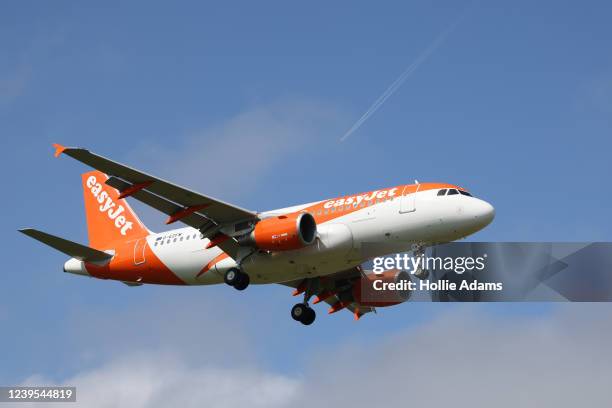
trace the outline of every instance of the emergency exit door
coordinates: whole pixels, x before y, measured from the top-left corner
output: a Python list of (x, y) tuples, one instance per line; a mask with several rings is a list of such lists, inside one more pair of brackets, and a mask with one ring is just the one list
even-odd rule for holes
[(146, 238), (141, 238), (136, 241), (134, 245), (134, 264), (137, 265), (141, 264), (145, 262), (145, 254), (146, 244), (147, 246)]
[(420, 184), (413, 185), (406, 185), (403, 192), (402, 191), (402, 196), (400, 202), (400, 213), (410, 213), (416, 211), (416, 194), (419, 190)]

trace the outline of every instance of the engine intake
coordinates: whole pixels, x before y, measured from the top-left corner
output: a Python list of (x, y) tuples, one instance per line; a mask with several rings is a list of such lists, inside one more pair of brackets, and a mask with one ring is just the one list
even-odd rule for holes
[(261, 249), (273, 251), (282, 251), (299, 249), (310, 245), (316, 240), (317, 228), (315, 218), (309, 213), (301, 212), (267, 218), (258, 222), (251, 233), (239, 240), (241, 244), (253, 245)]

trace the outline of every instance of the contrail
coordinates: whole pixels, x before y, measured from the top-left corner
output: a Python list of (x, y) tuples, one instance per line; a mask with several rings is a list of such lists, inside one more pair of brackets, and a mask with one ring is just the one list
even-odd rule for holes
[(380, 108), (385, 101), (399, 89), (406, 79), (410, 77), (413, 72), (417, 70), (420, 65), (443, 43), (447, 37), (456, 27), (466, 14), (464, 11), (452, 24), (439, 34), (433, 42), (419, 55), (417, 59), (404, 70), (401, 74), (369, 108), (352, 126), (340, 139), (340, 143), (344, 141), (353, 133), (371, 116)]

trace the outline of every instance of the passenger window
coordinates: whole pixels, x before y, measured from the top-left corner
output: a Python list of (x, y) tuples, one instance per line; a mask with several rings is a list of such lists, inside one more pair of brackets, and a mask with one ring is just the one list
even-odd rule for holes
[(446, 194), (447, 190), (448, 189), (442, 189), (438, 191), (437, 196), (444, 196)]
[(457, 190), (455, 189), (449, 189), (448, 192), (447, 196), (448, 195), (455, 195), (459, 194)]
[(469, 192), (461, 190), (459, 190), (459, 192), (460, 194), (472, 197), (472, 196)]

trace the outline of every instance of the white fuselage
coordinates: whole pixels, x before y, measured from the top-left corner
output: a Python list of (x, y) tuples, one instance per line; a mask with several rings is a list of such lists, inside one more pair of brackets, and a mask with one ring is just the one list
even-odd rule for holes
[[(290, 281), (300, 278), (326, 275), (356, 266), (374, 257), (409, 250), (413, 244), (428, 245), (460, 239), (481, 229), (490, 223), (494, 216), (494, 209), (490, 204), (477, 198), (461, 194), (438, 196), (439, 189), (429, 189), (410, 194), (378, 200), (369, 204), (354, 202), (347, 206), (330, 204), (333, 200), (313, 203), (261, 213), (261, 218), (274, 215), (303, 210), (309, 211), (317, 220), (317, 239), (312, 245), (297, 250), (270, 252), (249, 249), (238, 261), (224, 255), (222, 249), (215, 247), (205, 249), (209, 240), (201, 238), (200, 233), (195, 229), (188, 227), (150, 235), (146, 239), (148, 245), (158, 259), (186, 284), (197, 285), (222, 283), (225, 270), (239, 265), (249, 275), (252, 283), (260, 284)], [(135, 262), (148, 262), (141, 256), (135, 248)], [(328, 212), (334, 213), (332, 218)]]

